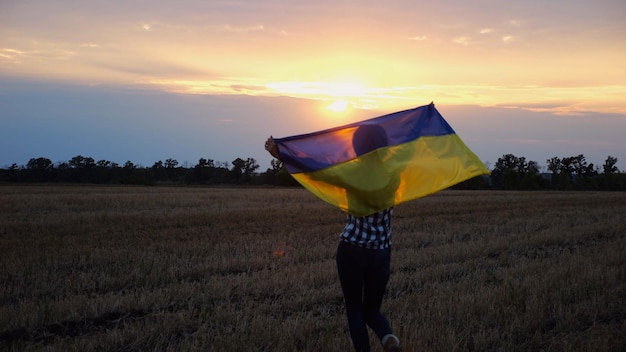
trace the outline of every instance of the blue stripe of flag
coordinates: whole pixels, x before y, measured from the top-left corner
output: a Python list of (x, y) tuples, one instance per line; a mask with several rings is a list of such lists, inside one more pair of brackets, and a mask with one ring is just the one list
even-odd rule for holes
[[(431, 102), (431, 104), (411, 109), (393, 113), (342, 126), (311, 133), (275, 139), (282, 160), (290, 173), (311, 172), (323, 169), (330, 166), (351, 160), (360, 156), (355, 151), (352, 145), (352, 135), (357, 127), (367, 124), (376, 124), (385, 130), (388, 140), (388, 146), (395, 146), (427, 136), (441, 136), (455, 133), (451, 126), (447, 123)], [(372, 150), (367, 150), (359, 154), (363, 154)]]

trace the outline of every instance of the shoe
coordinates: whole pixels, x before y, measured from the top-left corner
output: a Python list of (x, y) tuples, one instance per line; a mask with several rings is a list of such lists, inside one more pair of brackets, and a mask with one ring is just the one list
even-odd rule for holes
[(384, 337), (383, 338), (381, 342), (382, 342), (383, 348), (385, 352), (400, 352), (401, 350), (399, 346), (399, 340), (395, 335), (389, 334)]

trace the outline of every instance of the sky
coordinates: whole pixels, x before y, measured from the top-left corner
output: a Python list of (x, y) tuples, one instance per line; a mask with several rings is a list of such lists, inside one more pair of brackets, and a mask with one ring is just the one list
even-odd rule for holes
[(608, 156), (617, 157), (619, 170), (626, 170), (626, 3), (622, 0), (526, 0), (356, 1), (242, 0), (238, 1), (198, 0), (165, 1), (153, 0), (100, 1), (96, 0), (0, 0), (0, 167), (26, 164), (30, 158), (45, 157), (57, 164), (78, 155), (124, 164), (126, 160), (148, 168), (158, 160), (175, 159), (183, 166), (193, 166), (202, 158), (230, 164), (236, 158), (256, 158), (262, 172), (270, 166), (271, 157), (262, 149), (267, 136), (282, 137), (316, 131), (434, 102), (438, 110), (479, 158), (491, 166), (507, 153), (545, 165), (548, 158), (584, 155), (587, 161), (601, 167)]

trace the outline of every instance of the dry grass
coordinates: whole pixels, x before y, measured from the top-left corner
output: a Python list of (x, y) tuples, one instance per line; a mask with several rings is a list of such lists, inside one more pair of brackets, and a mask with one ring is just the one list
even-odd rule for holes
[[(344, 215), (300, 189), (145, 188), (139, 187), (56, 186), (0, 186), (0, 350), (42, 351), (347, 351), (351, 349), (335, 267), (334, 255)], [(383, 307), (407, 351), (624, 351), (626, 344), (626, 193), (548, 193), (447, 191), (396, 207), (391, 282)], [(374, 351), (381, 349), (373, 340)]]

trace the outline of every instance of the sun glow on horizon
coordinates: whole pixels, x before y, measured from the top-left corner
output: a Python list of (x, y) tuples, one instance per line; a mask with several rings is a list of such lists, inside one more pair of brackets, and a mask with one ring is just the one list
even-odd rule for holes
[[(432, 101), (436, 104), (511, 107), (534, 111), (552, 112), (564, 115), (591, 111), (626, 114), (626, 109), (621, 98), (626, 90), (625, 85), (567, 87), (511, 85), (430, 85), (371, 87), (355, 83), (311, 81), (287, 81), (266, 83), (259, 79), (245, 80), (245, 85), (240, 79), (206, 80), (149, 80), (140, 83), (151, 86), (157, 86), (164, 90), (182, 94), (271, 96), (283, 96), (320, 101), (325, 112), (335, 116), (339, 114), (346, 115), (351, 109), (370, 110), (398, 110), (426, 104)], [(586, 98), (591, 96), (596, 99), (590, 101)]]
[(295, 82), (278, 82), (268, 83), (266, 86), (273, 91), (283, 93), (313, 97), (324, 98), (334, 98), (341, 99), (362, 97), (368, 95), (369, 90), (360, 84), (350, 83), (324, 82)]
[(349, 104), (346, 100), (342, 99), (339, 99), (334, 101), (330, 104), (326, 106), (326, 109), (336, 113), (340, 113), (345, 112), (348, 108)]
[(384, 105), (383, 100), (387, 95), (382, 89), (368, 87), (362, 84), (341, 82), (320, 82), (289, 81), (285, 82), (274, 82), (266, 84), (268, 91), (274, 94), (309, 99), (319, 100), (329, 102), (325, 107), (328, 111), (336, 113), (344, 113), (352, 108), (365, 109), (374, 109), (379, 108)]

